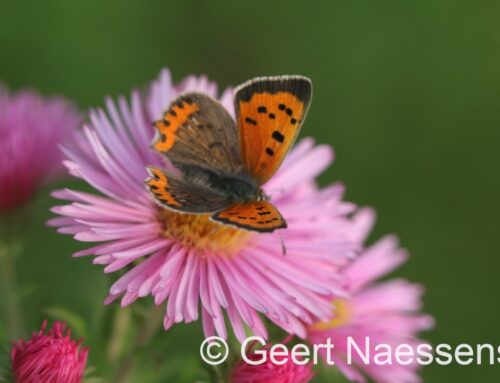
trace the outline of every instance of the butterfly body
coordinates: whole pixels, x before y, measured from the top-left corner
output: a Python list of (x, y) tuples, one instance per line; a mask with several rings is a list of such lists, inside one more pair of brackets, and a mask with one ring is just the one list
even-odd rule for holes
[[(246, 202), (256, 200), (261, 198), (263, 193), (256, 182), (247, 174), (242, 172), (237, 174), (223, 173), (218, 173), (198, 166), (179, 164), (174, 164), (175, 167), (181, 171), (185, 178), (194, 184), (204, 186), (214, 192), (229, 199), (232, 203), (241, 202)], [(209, 213), (213, 211), (205, 211)]]
[(157, 132), (153, 145), (154, 149), (168, 158), (177, 171), (172, 173), (156, 167), (147, 168), (151, 177), (146, 181), (147, 187), (161, 206), (184, 213), (212, 213), (212, 219), (221, 223), (259, 232), (270, 232), (288, 226), (275, 206), (270, 203), (261, 188), (277, 170), (297, 136), (308, 109), (312, 92), (311, 80), (301, 76), (259, 77), (243, 84), (235, 90), (236, 122), (229, 114), (226, 109), (215, 100), (203, 94), (189, 93), (177, 98), (166, 112), (163, 119), (155, 123)]

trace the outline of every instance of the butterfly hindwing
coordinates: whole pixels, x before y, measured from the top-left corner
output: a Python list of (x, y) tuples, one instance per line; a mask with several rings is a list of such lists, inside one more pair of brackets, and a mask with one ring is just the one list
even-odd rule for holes
[(222, 209), (229, 205), (231, 201), (228, 197), (217, 194), (206, 188), (191, 183), (183, 179), (182, 176), (175, 176), (157, 167), (147, 167), (150, 177), (146, 181), (146, 185), (148, 189), (153, 195), (156, 201), (162, 206), (178, 211), (188, 213), (211, 213)]
[(286, 228), (287, 226), (286, 222), (275, 206), (266, 201), (253, 201), (234, 204), (219, 212), (215, 213), (212, 217), (213, 220), (245, 229), (260, 232), (271, 232), (277, 229)]
[(153, 148), (164, 155), (174, 164), (186, 164), (228, 173), (237, 173), (241, 168), (241, 159), (238, 133), (234, 121), (225, 108), (217, 101), (206, 95), (198, 93), (187, 93), (174, 101), (164, 115), (163, 119), (155, 122), (156, 134), (153, 144)]
[(241, 156), (244, 169), (257, 181), (262, 184), (269, 180), (279, 167), (295, 140), (308, 110), (312, 94), (312, 84), (308, 78), (300, 76), (259, 77), (242, 85), (235, 90), (235, 98), (236, 122), (239, 130), (241, 150)]

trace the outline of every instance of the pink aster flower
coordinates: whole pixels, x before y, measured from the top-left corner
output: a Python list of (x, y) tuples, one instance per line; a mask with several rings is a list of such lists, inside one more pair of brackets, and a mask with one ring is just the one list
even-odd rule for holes
[[(179, 85), (172, 84), (169, 72), (164, 70), (145, 95), (134, 90), (129, 104), (122, 96), (117, 103), (107, 98), (105, 108), (91, 111), (88, 123), (78, 144), (65, 150), (68, 159), (65, 163), (72, 174), (93, 186), (101, 195), (63, 189), (54, 193), (55, 197), (71, 203), (53, 208), (60, 217), (50, 221), (62, 233), (73, 235), (79, 241), (101, 243), (75, 254), (79, 256), (94, 255), (94, 263), (104, 265), (106, 274), (124, 269), (125, 273), (112, 285), (106, 304), (120, 298), (124, 307), (141, 297), (152, 296), (157, 305), (166, 303), (164, 326), (166, 330), (175, 323), (196, 321), (201, 316), (205, 334), (226, 337), (225, 312), (239, 340), (246, 338), (245, 325), (257, 335), (267, 337), (262, 315), (277, 323), (289, 332), (303, 337), (307, 334), (305, 324), (332, 317), (330, 295), (342, 296), (341, 282), (336, 270), (346, 262), (358, 246), (350, 233), (356, 222), (349, 217), (356, 207), (352, 204), (342, 201), (343, 187), (335, 184), (319, 190), (314, 180), (332, 161), (333, 152), (328, 146), (315, 146), (312, 139), (302, 140), (288, 156), (279, 171), (264, 188), (287, 221), (289, 228), (272, 234), (258, 234), (209, 221), (208, 215), (181, 214), (158, 207), (144, 187), (144, 181), (148, 176), (145, 169), (148, 165), (162, 166), (163, 158), (149, 148), (154, 134), (152, 121), (158, 120), (174, 98), (184, 92), (195, 91), (217, 97), (216, 86), (204, 77), (189, 77)], [(232, 91), (228, 88), (218, 100), (233, 114)], [(282, 254), (282, 241), (286, 246), (286, 255)]]
[[(430, 329), (433, 325), (433, 320), (430, 316), (421, 314), (423, 287), (403, 280), (393, 280), (377, 283), (377, 279), (384, 276), (406, 261), (408, 253), (399, 247), (395, 237), (387, 236), (369, 248), (343, 271), (348, 281), (348, 291), (351, 295), (349, 299), (334, 298), (335, 317), (331, 321), (318, 323), (310, 328), (309, 338), (313, 344), (325, 344), (328, 337), (335, 346), (331, 359), (349, 380), (364, 383), (367, 375), (376, 382), (387, 383), (412, 383), (420, 381), (417, 364), (403, 365), (395, 362), (391, 365), (377, 365), (374, 360), (376, 353), (374, 349), (377, 344), (389, 344), (394, 351), (400, 344), (407, 344), (415, 350), (420, 342), (417, 337), (419, 332)], [(347, 349), (349, 336), (365, 352), (365, 342), (369, 337), (370, 362), (368, 366), (354, 350), (351, 354), (353, 358), (350, 364), (347, 363)], [(368, 221), (373, 220), (373, 213), (366, 210), (358, 213), (358, 219)], [(323, 348), (323, 356), (329, 359)]]
[(68, 140), (74, 132), (79, 123), (80, 118), (75, 108), (62, 98), (50, 98), (44, 99), (35, 92), (26, 90), (11, 95), (0, 83), (0, 152), (3, 158), (0, 162), (0, 213), (4, 213), (21, 206), (28, 201), (40, 185), (50, 180), (62, 170), (62, 156), (58, 148), (59, 144)]
[[(290, 355), (291, 354), (275, 356), (275, 362), (271, 360), (269, 349), (261, 349), (258, 354), (254, 353), (247, 355), (248, 359), (257, 364), (249, 364), (242, 360), (237, 363), (232, 372), (230, 378), (230, 383), (309, 383), (314, 376), (312, 369), (312, 362), (305, 364), (295, 364)], [(265, 362), (261, 363), (260, 362), (265, 358)]]
[(82, 341), (76, 342), (71, 339), (71, 333), (64, 323), (58, 322), (54, 322), (53, 327), (46, 332), (46, 328), (47, 322), (44, 322), (40, 331), (34, 332), (28, 341), (20, 340), (14, 344), (11, 353), (12, 372), (16, 383), (39, 383), (43, 382), (60, 383), (80, 383), (84, 374), (89, 349), (80, 347)]

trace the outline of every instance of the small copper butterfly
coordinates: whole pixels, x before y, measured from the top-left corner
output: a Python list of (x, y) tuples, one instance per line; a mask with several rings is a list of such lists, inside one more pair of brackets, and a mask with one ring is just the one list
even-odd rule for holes
[(234, 95), (236, 122), (220, 103), (209, 96), (199, 93), (187, 93), (174, 100), (160, 121), (155, 122), (156, 134), (152, 148), (166, 156), (178, 171), (171, 172), (155, 167), (147, 167), (150, 177), (146, 181), (147, 187), (161, 206), (180, 212), (200, 214), (211, 213), (211, 220), (259, 232), (270, 232), (288, 226), (275, 206), (270, 203), (261, 188), (276, 172), (295, 140), (307, 113), (312, 95), (312, 84), (310, 79), (300, 76), (257, 77), (237, 87)]

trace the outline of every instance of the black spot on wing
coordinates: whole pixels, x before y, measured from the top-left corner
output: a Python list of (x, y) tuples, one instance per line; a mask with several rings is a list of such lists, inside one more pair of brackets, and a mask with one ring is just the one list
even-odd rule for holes
[(272, 134), (272, 138), (279, 142), (279, 143), (283, 143), (285, 138), (283, 134), (282, 133), (278, 131), (274, 131)]
[(193, 102), (192, 98), (188, 96), (184, 96), (183, 98), (182, 96), (182, 100), (188, 104), (191, 105), (193, 104)]
[(267, 147), (265, 150), (266, 154), (270, 155), (271, 156), (275, 155), (274, 154), (274, 152), (272, 148)]
[(255, 126), (257, 125), (257, 122), (254, 120), (248, 117), (245, 120), (246, 122)]

